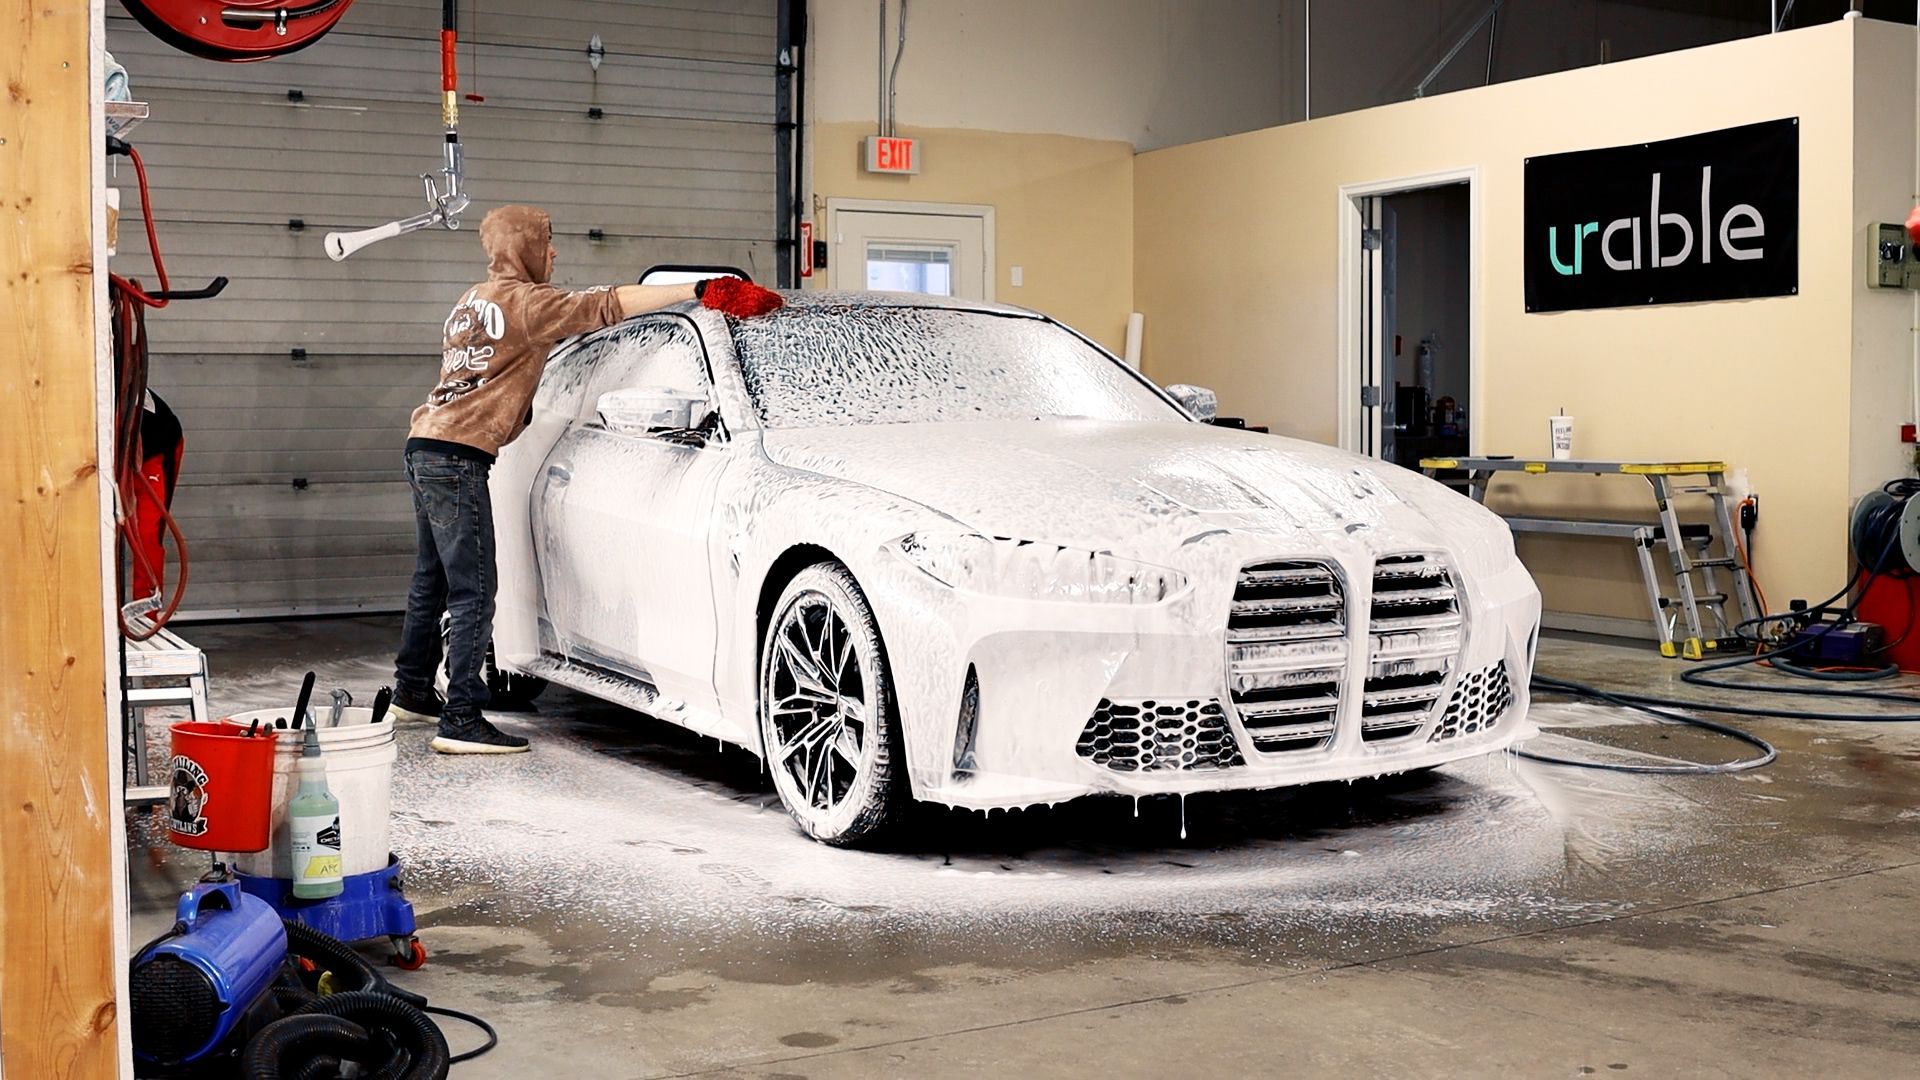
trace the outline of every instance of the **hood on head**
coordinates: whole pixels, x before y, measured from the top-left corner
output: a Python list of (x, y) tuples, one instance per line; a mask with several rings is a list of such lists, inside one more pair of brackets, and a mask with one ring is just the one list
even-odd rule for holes
[(551, 238), (551, 223), (549, 213), (530, 206), (509, 205), (496, 208), (486, 214), (479, 227), (479, 238), (489, 259), (488, 278), (544, 283), (549, 280), (546, 251)]

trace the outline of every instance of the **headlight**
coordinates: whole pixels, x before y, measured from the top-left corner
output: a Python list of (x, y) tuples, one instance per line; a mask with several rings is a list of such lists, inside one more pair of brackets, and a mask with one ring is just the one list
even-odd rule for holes
[(893, 542), (892, 549), (924, 573), (949, 587), (975, 592), (1033, 600), (1127, 604), (1157, 604), (1188, 589), (1186, 577), (1177, 571), (1107, 554), (1037, 542), (962, 533), (914, 533)]
[(1509, 525), (1489, 510), (1477, 515), (1479, 520), (1473, 522), (1475, 530), (1457, 529), (1453, 535), (1464, 538), (1455, 545), (1457, 561), (1465, 572), (1475, 578), (1494, 576), (1507, 571), (1517, 563), (1514, 537)]

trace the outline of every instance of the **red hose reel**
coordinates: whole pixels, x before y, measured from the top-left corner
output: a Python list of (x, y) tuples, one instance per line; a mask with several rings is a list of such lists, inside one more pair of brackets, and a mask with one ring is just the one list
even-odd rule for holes
[(216, 61), (245, 62), (269, 59), (308, 47), (333, 28), (353, 0), (120, 0), (125, 8), (149, 31), (172, 46), (196, 56)]

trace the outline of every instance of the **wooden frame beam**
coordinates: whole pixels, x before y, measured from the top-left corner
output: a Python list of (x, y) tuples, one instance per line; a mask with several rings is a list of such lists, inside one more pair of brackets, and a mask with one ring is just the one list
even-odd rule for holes
[(107, 675), (109, 514), (102, 465), (105, 394), (100, 360), (103, 248), (99, 246), (102, 127), (97, 117), (103, 11), (98, 0), (0, 0), (0, 716), (0, 1072), (17, 1080), (111, 1077), (120, 1075), (125, 1037), (120, 1009), (125, 975), (124, 827)]

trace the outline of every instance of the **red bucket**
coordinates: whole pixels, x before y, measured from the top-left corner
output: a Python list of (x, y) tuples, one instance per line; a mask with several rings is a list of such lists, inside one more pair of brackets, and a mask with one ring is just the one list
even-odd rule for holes
[(270, 846), (275, 730), (264, 730), (250, 738), (244, 728), (217, 722), (181, 722), (171, 726), (170, 790), (167, 801), (169, 832), (174, 843), (187, 848), (241, 853), (263, 851)]

